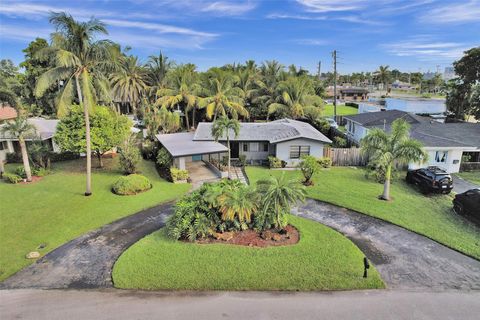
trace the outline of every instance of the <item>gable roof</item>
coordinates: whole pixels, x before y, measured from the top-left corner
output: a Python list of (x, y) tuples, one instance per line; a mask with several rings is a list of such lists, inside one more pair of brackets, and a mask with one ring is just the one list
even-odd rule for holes
[(17, 114), (16, 110), (12, 107), (7, 105), (2, 107), (0, 104), (0, 121), (9, 120), (14, 118), (18, 115)]
[[(35, 132), (28, 134), (26, 140), (34, 140), (35, 138), (39, 138), (42, 140), (46, 140), (53, 137), (56, 131), (56, 127), (59, 121), (59, 120), (55, 119), (33, 118), (27, 118), (27, 122), (35, 127)], [(3, 133), (0, 129), (0, 139), (18, 140), (17, 138), (12, 136), (7, 132)], [(0, 124), (0, 128), (2, 127)]]
[[(228, 133), (232, 141), (267, 141), (271, 143), (276, 143), (300, 138), (304, 138), (329, 143), (333, 142), (309, 124), (304, 122), (288, 119), (283, 119), (274, 121), (261, 123), (240, 123), (240, 131), (239, 136), (235, 138), (232, 132)], [(198, 124), (193, 140), (198, 141), (212, 141), (214, 139), (211, 133), (213, 123), (207, 123), (203, 122)], [(220, 139), (222, 141), (226, 140), (226, 136)]]
[(194, 141), (193, 139), (194, 133), (188, 132), (182, 132), (184, 133), (161, 134), (155, 136), (161, 144), (168, 150), (172, 157), (186, 156), (200, 154), (204, 154), (224, 152), (228, 151), (228, 148), (220, 143), (213, 141)]
[(397, 119), (402, 118), (406, 121), (411, 124), (416, 124), (424, 122), (429, 121), (429, 119), (424, 117), (418, 116), (404, 111), (396, 110), (387, 110), (385, 111), (369, 112), (352, 115), (344, 116), (344, 119), (348, 119), (357, 123), (365, 127), (379, 126), (388, 125)]

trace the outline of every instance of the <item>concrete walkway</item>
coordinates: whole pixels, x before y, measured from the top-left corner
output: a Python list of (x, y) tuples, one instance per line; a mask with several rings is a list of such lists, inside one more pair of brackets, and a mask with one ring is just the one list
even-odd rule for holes
[(468, 190), (476, 188), (480, 188), (480, 186), (463, 179), (460, 177), (453, 174), (452, 173), (453, 183), (453, 187), (454, 185), (453, 191), (456, 193), (462, 193)]
[(35, 263), (20, 271), (0, 284), (0, 289), (11, 288), (104, 288), (113, 287), (111, 273), (114, 263), (125, 250), (140, 239), (164, 226), (166, 218), (172, 211), (173, 203), (171, 202), (145, 210), (133, 215), (123, 218), (71, 241), (47, 254)]
[(0, 291), (0, 316), (1, 320), (20, 319), (50, 320), (103, 319), (190, 319), (202, 320), (225, 319), (284, 319), (288, 320), (299, 319), (389, 319), (393, 320), (400, 319), (434, 320), (453, 319), (471, 320), (478, 319), (480, 312), (480, 292), (451, 291), (433, 292), (374, 290), (375, 291), (290, 293), (279, 292), (146, 292), (115, 290), (111, 289), (100, 291), (53, 290), (18, 290)]
[(198, 189), (203, 183), (208, 182), (218, 181), (220, 179), (213, 170), (212, 170), (202, 161), (197, 161), (193, 162), (187, 163), (187, 167), (193, 188), (193, 189)]
[(480, 262), (457, 252), (425, 237), (384, 221), (349, 210), (314, 200), (310, 199), (293, 210), (294, 214), (319, 222), (333, 228), (348, 237), (360, 248), (379, 271), (388, 288), (403, 289), (480, 289)]

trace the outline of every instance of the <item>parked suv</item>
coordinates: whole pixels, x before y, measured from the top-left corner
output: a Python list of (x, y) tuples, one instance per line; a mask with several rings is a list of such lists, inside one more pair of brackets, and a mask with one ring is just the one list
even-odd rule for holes
[(456, 195), (453, 201), (453, 205), (454, 211), (458, 214), (466, 217), (480, 225), (480, 189), (472, 189), (465, 192)]
[(440, 168), (433, 166), (428, 167), (415, 170), (411, 170), (407, 172), (406, 181), (410, 184), (414, 184), (418, 185), (420, 189), (423, 194), (434, 193), (450, 193), (453, 188), (453, 184), (452, 177), (444, 170)]

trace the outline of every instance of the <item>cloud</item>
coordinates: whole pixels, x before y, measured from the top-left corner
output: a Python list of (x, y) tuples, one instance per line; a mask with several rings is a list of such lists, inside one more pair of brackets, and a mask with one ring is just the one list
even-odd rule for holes
[(330, 0), (295, 0), (300, 4), (309, 12), (314, 12), (318, 13), (331, 12), (349, 11), (358, 10), (364, 8), (368, 1), (362, 0), (350, 0), (346, 1)]
[(250, 1), (242, 3), (234, 2), (217, 1), (209, 4), (200, 10), (203, 12), (212, 12), (217, 14), (226, 15), (231, 15), (233, 16), (238, 15), (242, 15), (256, 8), (256, 4)]
[(425, 22), (438, 24), (447, 23), (459, 23), (476, 22), (480, 22), (480, 0), (473, 0), (467, 2), (444, 5), (429, 10), (429, 12), (424, 14), (420, 16), (420, 21)]
[(410, 39), (382, 45), (388, 52), (396, 56), (409, 57), (415, 57), (420, 60), (429, 61), (449, 61), (457, 59), (462, 56), (464, 51), (471, 47), (463, 43), (453, 42), (446, 42), (436, 41), (429, 36), (417, 36)]
[(47, 38), (49, 37), (51, 30), (47, 28), (34, 28), (24, 27), (17, 25), (2, 24), (1, 29), (1, 35), (2, 39), (8, 39), (22, 41), (31, 41), (38, 37)]
[(379, 21), (372, 20), (360, 17), (361, 16), (329, 16), (307, 15), (294, 15), (278, 13), (272, 13), (268, 15), (267, 14), (266, 18), (271, 19), (281, 19), (304, 20), (319, 21), (326, 20), (330, 20), (343, 21), (360, 24), (373, 25), (386, 25), (387, 23)]
[(329, 42), (325, 40), (319, 39), (299, 39), (295, 40), (296, 43), (302, 45), (319, 46), (323, 46), (328, 44)]
[(276, 13), (272, 13), (266, 16), (269, 19), (286, 19), (305, 20), (325, 20), (329, 17), (323, 16), (315, 16), (299, 15), (295, 15)]

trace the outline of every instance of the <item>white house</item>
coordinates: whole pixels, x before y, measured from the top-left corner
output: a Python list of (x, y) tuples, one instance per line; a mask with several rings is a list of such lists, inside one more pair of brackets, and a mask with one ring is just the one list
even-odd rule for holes
[(429, 156), (428, 161), (422, 164), (416, 163), (409, 164), (410, 169), (429, 166), (437, 166), (442, 168), (451, 173), (460, 172), (462, 161), (464, 166), (476, 163), (480, 166), (480, 123), (440, 123), (427, 117), (423, 117), (402, 111), (396, 110), (386, 110), (388, 111), (371, 112), (348, 116), (345, 116), (346, 122), (347, 136), (351, 139), (358, 143), (373, 128), (379, 128), (383, 130), (390, 131), (391, 123), (397, 119), (401, 118), (408, 122), (411, 126), (411, 137), (422, 142)]
[[(59, 147), (54, 143), (53, 138), (56, 131), (56, 127), (59, 121), (60, 120), (52, 120), (40, 118), (30, 118), (26, 120), (30, 124), (35, 128), (35, 132), (33, 132), (26, 137), (27, 148), (28, 148), (28, 144), (35, 140), (41, 141), (45, 144), (54, 152), (60, 152)], [(7, 153), (20, 153), (20, 146), (17, 138), (12, 136), (7, 132), (4, 133), (1, 129), (3, 125), (0, 125), (0, 161), (5, 161)]]
[[(240, 123), (240, 132), (238, 137), (234, 137), (233, 133), (230, 133), (231, 159), (237, 159), (244, 155), (248, 163), (262, 163), (270, 156), (274, 156), (286, 162), (288, 166), (295, 166), (303, 155), (311, 155), (322, 158), (324, 146), (332, 141), (307, 123), (289, 119), (283, 119), (264, 123)], [(216, 142), (211, 133), (212, 123), (199, 123), (195, 133), (158, 134), (156, 137), (174, 159), (175, 165), (181, 169), (188, 169), (188, 163), (194, 161), (203, 161), (208, 162), (213, 159), (221, 160), (223, 156), (227, 155), (226, 136)]]

